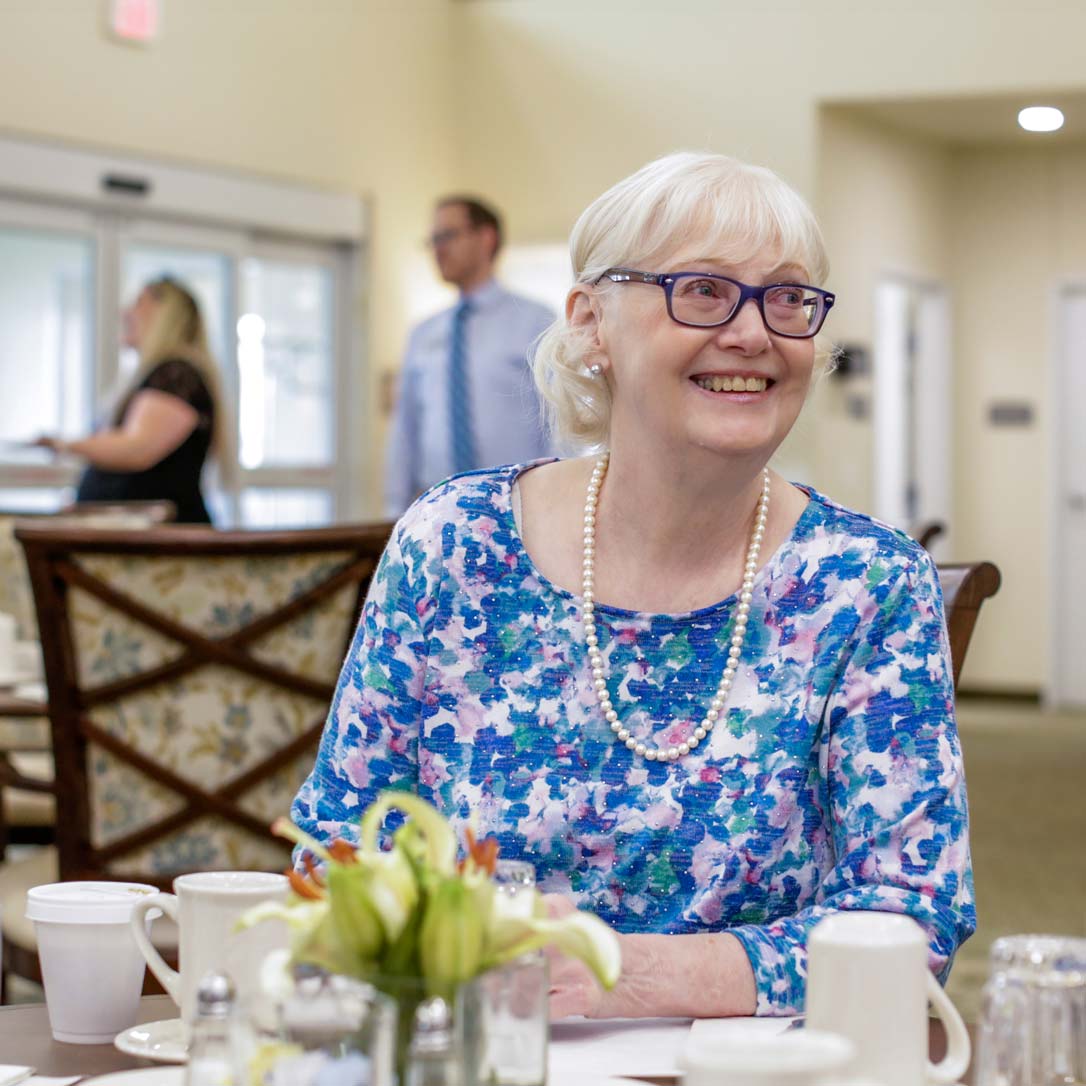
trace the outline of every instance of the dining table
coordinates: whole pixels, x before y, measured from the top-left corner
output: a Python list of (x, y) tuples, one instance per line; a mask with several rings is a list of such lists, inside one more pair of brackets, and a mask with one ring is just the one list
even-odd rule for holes
[[(121, 1052), (112, 1045), (74, 1045), (55, 1041), (51, 1034), (46, 1008), (43, 1002), (0, 1007), (0, 1063), (32, 1066), (37, 1076), (60, 1077), (80, 1076), (88, 1078), (113, 1072), (152, 1066), (147, 1060)], [(590, 1060), (610, 1061), (615, 1073), (626, 1079), (662, 1086), (670, 1086), (681, 1081), (677, 1074), (650, 1074), (632, 1073), (624, 1067), (636, 1032), (641, 1024), (627, 1021), (586, 1023), (592, 1032)], [(558, 1022), (552, 1026), (550, 1080), (553, 1086), (571, 1086), (579, 1080), (572, 1076), (570, 1057), (580, 1052), (589, 1052), (583, 1033), (575, 1023)], [(176, 1016), (176, 1008), (167, 995), (142, 996), (135, 1024), (165, 1020)], [(933, 1062), (941, 1059), (947, 1047), (943, 1027), (936, 1018), (929, 1021), (929, 1051)], [(667, 1034), (667, 1025), (673, 1022), (681, 1035), (683, 1020), (661, 1020), (662, 1036)], [(972, 1082), (972, 1066), (962, 1081), (967, 1086)], [(974, 1028), (969, 1026), (970, 1041), (974, 1041)], [(591, 1081), (605, 1081), (601, 1075)]]

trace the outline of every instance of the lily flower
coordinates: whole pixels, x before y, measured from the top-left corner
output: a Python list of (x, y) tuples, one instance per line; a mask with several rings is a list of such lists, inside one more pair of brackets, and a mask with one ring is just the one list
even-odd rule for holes
[[(394, 984), (396, 978), (424, 977), (430, 992), (451, 998), (459, 983), (541, 947), (552, 946), (584, 962), (604, 987), (613, 987), (622, 965), (617, 935), (597, 917), (580, 911), (561, 917), (549, 917), (540, 894), (532, 889), (513, 898), (498, 891), (493, 880), (499, 848), (496, 838), (481, 839), (469, 827), (464, 858), (457, 864), (455, 835), (448, 821), (427, 801), (405, 791), (382, 792), (362, 816), (358, 848), (340, 839), (326, 846), (283, 818), (272, 829), (301, 847), (303, 872), (289, 871), (294, 897), (289, 903), (266, 903), (247, 912), (238, 927), (248, 927), (268, 919), (285, 920), (291, 936), (287, 959), (280, 955), (268, 965), (267, 983), (278, 990), (288, 983), (285, 965), (307, 963), (329, 971)], [(394, 833), (390, 850), (381, 849), (378, 836), (386, 814), (395, 809), (404, 813), (407, 819)]]
[(363, 815), (360, 836), (361, 841), (360, 852), (373, 854), (379, 852), (377, 837), (378, 831), (386, 815), (393, 810), (399, 810), (408, 816), (408, 821), (394, 833), (394, 845), (403, 848), (424, 872), (443, 877), (451, 876), (455, 870), (456, 840), (449, 823), (432, 805), (416, 795), (400, 791), (385, 791), (380, 794)]

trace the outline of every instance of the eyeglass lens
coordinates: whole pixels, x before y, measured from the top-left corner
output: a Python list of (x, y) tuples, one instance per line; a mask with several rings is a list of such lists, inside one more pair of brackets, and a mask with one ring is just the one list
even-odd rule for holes
[[(672, 313), (675, 319), (692, 325), (709, 326), (726, 322), (735, 312), (741, 296), (739, 286), (724, 279), (680, 275), (675, 277), (671, 292)], [(762, 306), (766, 325), (773, 331), (786, 335), (806, 335), (819, 326), (823, 317), (824, 304), (822, 294), (799, 285), (780, 285), (766, 291)]]

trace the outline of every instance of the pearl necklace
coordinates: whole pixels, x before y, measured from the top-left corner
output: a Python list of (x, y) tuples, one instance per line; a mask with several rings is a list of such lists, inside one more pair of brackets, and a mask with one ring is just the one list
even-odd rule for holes
[(635, 754), (649, 761), (674, 762), (698, 746), (712, 730), (720, 715), (734, 680), (745, 637), (761, 545), (764, 538), (769, 508), (770, 480), (768, 469), (763, 469), (763, 483), (749, 544), (727, 661), (722, 677), (705, 716), (686, 741), (671, 747), (651, 747), (633, 737), (620, 721), (609, 696), (598, 642), (594, 595), (595, 543), (596, 513), (600, 488), (608, 467), (609, 453), (604, 453), (596, 462), (587, 490), (584, 512), (584, 530), (582, 576), (583, 622), (588, 653), (596, 695), (602, 712), (616, 738)]

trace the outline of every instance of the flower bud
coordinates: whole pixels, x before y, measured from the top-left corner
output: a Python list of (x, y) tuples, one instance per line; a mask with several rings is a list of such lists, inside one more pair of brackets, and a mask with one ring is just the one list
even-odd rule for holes
[(478, 899), (478, 888), (472, 888), (463, 880), (455, 877), (443, 880), (434, 889), (427, 904), (420, 934), (419, 948), (421, 969), (432, 992), (450, 998), (457, 985), (479, 973), (483, 952), (486, 909)]
[(369, 970), (380, 954), (384, 944), (384, 931), (379, 914), (372, 901), (369, 885), (371, 874), (359, 865), (344, 866), (332, 864), (327, 872), (329, 915), (333, 937), (345, 962), (350, 962), (350, 972), (360, 973)]

